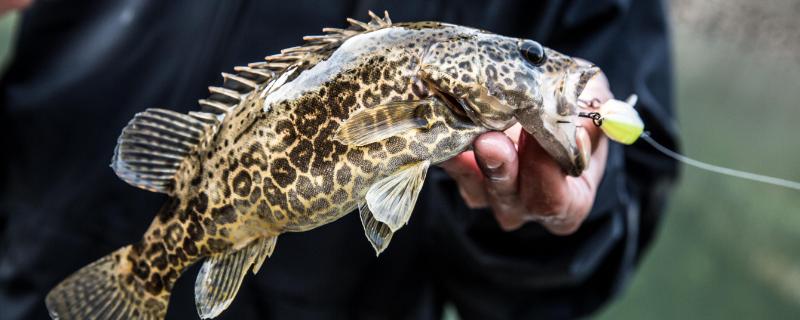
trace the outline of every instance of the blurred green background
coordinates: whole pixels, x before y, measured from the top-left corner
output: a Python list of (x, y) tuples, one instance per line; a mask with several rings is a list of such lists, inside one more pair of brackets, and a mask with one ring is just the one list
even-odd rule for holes
[[(800, 317), (800, 192), (732, 178), (685, 167), (657, 239), (629, 286), (619, 299), (600, 312), (599, 319), (786, 319)], [(797, 122), (800, 98), (800, 38), (798, 34), (800, 2), (781, 0), (753, 1), (684, 1), (672, 1), (676, 87), (677, 126), (680, 130), (684, 153), (697, 159), (717, 164), (798, 181), (800, 177), (800, 144)]]
[[(685, 167), (682, 176), (656, 241), (622, 296), (596, 316), (601, 319), (665, 319), (688, 318), (716, 319), (743, 318), (795, 318), (800, 312), (800, 192), (730, 178)], [(797, 18), (800, 8), (798, 1), (780, 0), (748, 3), (742, 0), (721, 1), (717, 0), (699, 1), (684, 0), (671, 2), (675, 31), (675, 47), (677, 125), (681, 131), (684, 152), (697, 159), (736, 168), (800, 181), (800, 142), (796, 124), (800, 99), (800, 38)], [(4, 62), (9, 53), (15, 16), (8, 15), (0, 19), (0, 56)], [(447, 318), (457, 318), (451, 310)]]
[[(684, 167), (682, 176), (656, 241), (622, 298), (600, 313), (600, 319), (682, 319), (746, 319), (797, 318), (800, 313), (800, 192), (732, 178)], [(800, 149), (796, 120), (800, 98), (800, 68), (793, 60), (769, 58), (759, 54), (745, 53), (729, 43), (703, 39), (679, 27), (675, 39), (677, 117), (683, 144), (683, 152), (697, 159), (736, 168), (800, 181)]]

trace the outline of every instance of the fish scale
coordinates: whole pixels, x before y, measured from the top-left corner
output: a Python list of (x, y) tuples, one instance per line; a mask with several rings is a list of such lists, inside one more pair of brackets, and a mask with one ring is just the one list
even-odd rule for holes
[(597, 69), (544, 47), (533, 41), (496, 35), (482, 30), (436, 22), (393, 23), (386, 12), (382, 18), (369, 11), (370, 22), (348, 19), (348, 29), (325, 28), (322, 35), (304, 37), (305, 43), (266, 57), (264, 61), (234, 68), (235, 73), (222, 73), (223, 86), (209, 88), (210, 96), (198, 102), (202, 110), (183, 114), (163, 109), (150, 109), (138, 114), (122, 131), (111, 165), (119, 177), (133, 186), (171, 196), (142, 238), (81, 269), (54, 288), (45, 300), (53, 318), (164, 318), (172, 286), (188, 265), (205, 260), (194, 286), (199, 317), (214, 318), (231, 304), (248, 270), (255, 272), (273, 251), (280, 233), (306, 231), (334, 221), (357, 209), (367, 238), (378, 254), (387, 248), (393, 235), (408, 222), (428, 168), (464, 152), (478, 135), (490, 130), (503, 130), (519, 121), (569, 173), (578, 175), (586, 165), (575, 139), (576, 97)]

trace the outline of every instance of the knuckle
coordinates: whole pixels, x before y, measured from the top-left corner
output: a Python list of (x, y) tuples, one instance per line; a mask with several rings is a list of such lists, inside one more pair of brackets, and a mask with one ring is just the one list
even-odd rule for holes
[(493, 200), (495, 202), (506, 204), (511, 204), (518, 201), (517, 194), (508, 190), (504, 188), (495, 188), (489, 187), (491, 188), (487, 188), (487, 193)]
[(550, 211), (552, 215), (560, 216), (565, 214), (566, 213), (569, 206), (569, 203), (563, 199), (559, 199), (549, 204), (549, 211)]
[(540, 201), (534, 201), (533, 203), (529, 203), (527, 207), (526, 206), (527, 211), (534, 215), (538, 216), (547, 217), (554, 217), (563, 216), (566, 212), (569, 206), (569, 202), (562, 198), (547, 198)]
[(552, 233), (556, 235), (562, 236), (566, 236), (574, 234), (579, 228), (581, 224), (577, 221), (573, 220), (569, 221), (562, 221), (552, 225), (547, 226), (548, 230)]
[(463, 188), (459, 188), (460, 193), (466, 204), (468, 208), (473, 209), (478, 209), (487, 207), (488, 203), (486, 202), (485, 197), (475, 195)]
[(465, 199), (465, 202), (468, 208), (473, 209), (482, 209), (487, 207), (488, 205), (484, 202), (472, 199)]

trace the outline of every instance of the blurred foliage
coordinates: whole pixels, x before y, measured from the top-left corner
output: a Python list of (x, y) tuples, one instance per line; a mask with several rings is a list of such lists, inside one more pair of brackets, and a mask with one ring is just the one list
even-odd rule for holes
[[(629, 286), (619, 299), (597, 315), (601, 319), (661, 319), (694, 318), (712, 319), (745, 318), (791, 318), (800, 314), (800, 251), (796, 248), (800, 240), (800, 196), (798, 192), (730, 178), (685, 167), (683, 174), (657, 239)], [(678, 124), (681, 133), (684, 153), (703, 161), (800, 181), (800, 142), (796, 128), (797, 103), (800, 99), (800, 67), (794, 59), (787, 59), (760, 50), (741, 50), (740, 45), (700, 36), (690, 30), (676, 32), (676, 77)], [(0, 18), (0, 64), (4, 65), (9, 54), (16, 14)], [(450, 308), (446, 318), (457, 318)]]

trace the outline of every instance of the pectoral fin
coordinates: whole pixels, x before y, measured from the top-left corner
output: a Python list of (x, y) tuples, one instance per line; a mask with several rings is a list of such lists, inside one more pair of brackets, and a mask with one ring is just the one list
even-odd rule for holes
[(409, 219), (424, 181), (430, 161), (424, 161), (407, 166), (395, 173), (380, 180), (371, 186), (366, 195), (366, 202), (375, 219), (389, 227), (392, 232), (396, 232), (401, 227), (407, 223)]
[(378, 256), (388, 245), (393, 235), (393, 233), (387, 225), (375, 219), (366, 202), (361, 202), (359, 205), (359, 212), (362, 224), (367, 238), (375, 250)]
[(195, 285), (195, 299), (198, 313), (202, 319), (214, 318), (227, 308), (233, 300), (241, 285), (243, 279), (248, 269), (253, 265), (253, 273), (257, 272), (264, 261), (273, 251), (275, 244), (276, 237), (269, 237), (255, 240), (242, 249), (229, 252), (207, 259), (199, 272)]
[(426, 116), (431, 110), (430, 106), (433, 100), (417, 100), (413, 101), (403, 101), (393, 102), (358, 111), (353, 114), (341, 125), (334, 138), (344, 144), (360, 146), (380, 141), (409, 130), (427, 127), (428, 123)]

